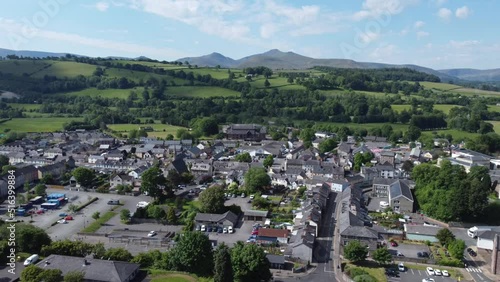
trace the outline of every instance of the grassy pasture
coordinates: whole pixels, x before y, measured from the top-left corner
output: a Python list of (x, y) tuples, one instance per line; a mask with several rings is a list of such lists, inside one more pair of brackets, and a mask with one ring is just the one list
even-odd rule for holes
[(97, 66), (92, 65), (88, 64), (68, 61), (47, 61), (52, 65), (49, 67), (36, 72), (32, 76), (36, 78), (42, 78), (46, 75), (53, 76), (60, 78), (66, 77), (73, 78), (79, 75), (87, 76), (91, 76), (95, 70)]
[(42, 105), (40, 104), (30, 104), (12, 103), (8, 103), (9, 106), (15, 109), (21, 109), (25, 111), (36, 110), (40, 109)]
[(175, 87), (167, 87), (166, 94), (167, 95), (179, 96), (186, 97), (195, 97), (199, 98), (216, 97), (240, 97), (240, 93), (232, 90), (218, 87), (206, 86), (179, 86)]
[(500, 112), (500, 106), (494, 105), (488, 105), (487, 108), (488, 106), (488, 111), (495, 112)]
[(433, 89), (444, 91), (448, 91), (450, 90), (462, 88), (462, 86), (460, 86), (452, 84), (444, 83), (431, 82), (423, 81), (425, 82), (420, 82), (418, 83), (424, 87), (424, 88)]
[(459, 88), (452, 91), (459, 94), (463, 94), (469, 96), (473, 96), (478, 95), (476, 96), (494, 97), (498, 97), (500, 96), (500, 92), (489, 91), (476, 89), (468, 88)]
[(54, 95), (73, 96), (84, 96), (97, 97), (110, 98), (127, 99), (131, 91), (136, 91), (139, 99), (143, 99), (141, 94), (144, 89), (143, 87), (136, 87), (131, 89), (106, 89), (100, 90), (96, 88), (88, 88), (83, 90), (65, 93), (57, 94)]
[(71, 118), (49, 117), (43, 118), (14, 118), (11, 120), (0, 124), (0, 131), (7, 129), (18, 132), (51, 132), (61, 130), (63, 129), (63, 124), (72, 121), (72, 120), (81, 121), (84, 119), (82, 118)]
[[(463, 107), (459, 105), (443, 104), (435, 104), (434, 107), (434, 109), (442, 111), (446, 114), (448, 114), (451, 108), (456, 107)], [(405, 108), (408, 112), (411, 108), (411, 105), (391, 105), (391, 108), (395, 111), (400, 112), (404, 110)]]
[(16, 75), (23, 75), (23, 73), (30, 74), (42, 69), (50, 64), (48, 61), (30, 60), (7, 60), (5, 61), (0, 61), (0, 72), (5, 73), (10, 73)]
[(494, 128), (494, 131), (499, 134), (500, 134), (500, 121), (486, 121), (488, 122), (492, 124), (493, 124)]
[(158, 123), (153, 124), (111, 124), (107, 125), (110, 129), (118, 132), (128, 134), (126, 133), (134, 129), (139, 130), (139, 127), (151, 126), (154, 131), (148, 133), (147, 131), (148, 137), (154, 137), (165, 138), (169, 134), (176, 135), (177, 130), (183, 128), (183, 127), (176, 126)]

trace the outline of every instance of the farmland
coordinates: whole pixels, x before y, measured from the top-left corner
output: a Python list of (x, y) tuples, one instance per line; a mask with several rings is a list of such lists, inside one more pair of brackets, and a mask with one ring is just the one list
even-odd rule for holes
[(13, 119), (0, 124), (0, 131), (4, 131), (6, 129), (14, 130), (17, 132), (50, 132), (59, 131), (63, 129), (63, 124), (73, 120), (78, 121), (84, 120), (81, 118), (65, 118), (51, 117), (49, 118), (13, 118)]
[(140, 94), (144, 89), (143, 87), (137, 87), (132, 89), (105, 89), (101, 90), (94, 88), (89, 88), (79, 91), (70, 92), (62, 94), (54, 94), (56, 95), (71, 96), (75, 96), (79, 97), (84, 96), (97, 97), (112, 98), (127, 99), (131, 91), (136, 91), (138, 94), (138, 98), (142, 98)]
[(40, 70), (50, 65), (49, 61), (39, 61), (35, 60), (31, 61), (17, 60), (10, 60), (8, 61), (0, 61), (0, 72), (5, 73), (11, 73), (17, 75), (30, 74)]
[(145, 127), (149, 126), (153, 128), (153, 131), (147, 132), (148, 137), (154, 137), (165, 138), (169, 133), (175, 136), (178, 129), (182, 129), (183, 127), (176, 126), (158, 123), (153, 124), (108, 124), (108, 128), (117, 132), (124, 133), (126, 134), (128, 132), (135, 129), (139, 130), (139, 127)]
[(166, 93), (168, 95), (176, 96), (181, 97), (194, 97), (198, 98), (217, 97), (240, 97), (240, 93), (232, 90), (218, 87), (202, 86), (178, 86), (174, 87), (168, 87)]
[(439, 90), (443, 91), (447, 91), (455, 89), (462, 88), (462, 87), (457, 85), (445, 83), (431, 82), (420, 82), (418, 83), (424, 87), (424, 88), (431, 89)]
[(73, 78), (79, 75), (88, 76), (92, 75), (96, 68), (96, 66), (88, 64), (74, 62), (64, 61), (48, 61), (51, 66), (36, 72), (32, 75), (33, 77), (42, 78), (46, 75), (50, 76), (63, 77)]
[(42, 105), (38, 104), (27, 104), (13, 103), (9, 103), (7, 104), (13, 108), (17, 109), (21, 109), (25, 111), (35, 111), (41, 108)]

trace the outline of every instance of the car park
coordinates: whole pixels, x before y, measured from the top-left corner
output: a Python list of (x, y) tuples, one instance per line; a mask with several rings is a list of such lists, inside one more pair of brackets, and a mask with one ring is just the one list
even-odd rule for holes
[(157, 235), (157, 232), (153, 231), (150, 231), (147, 236), (148, 237), (153, 237)]
[(435, 275), (434, 270), (432, 267), (427, 267), (426, 270), (427, 274), (430, 275)]

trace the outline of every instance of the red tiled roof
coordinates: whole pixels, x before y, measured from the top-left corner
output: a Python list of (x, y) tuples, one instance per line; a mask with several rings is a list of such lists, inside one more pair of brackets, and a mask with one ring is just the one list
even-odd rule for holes
[(260, 228), (258, 232), (258, 236), (269, 237), (284, 238), (288, 237), (289, 231), (290, 230), (284, 229), (280, 229), (264, 228)]

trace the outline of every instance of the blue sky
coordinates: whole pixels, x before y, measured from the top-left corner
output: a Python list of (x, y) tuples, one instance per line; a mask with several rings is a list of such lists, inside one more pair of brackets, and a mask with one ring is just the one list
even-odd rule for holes
[(114, 56), (137, 57), (142, 55), (159, 60), (173, 60), (188, 56), (198, 56), (216, 52), (236, 59), (274, 49), (289, 51), (316, 58), (342, 58), (363, 61), (402, 64), (416, 64), (437, 69), (454, 68), (475, 68), (484, 69), (500, 67), (500, 18), (497, 14), (500, 9), (500, 1), (492, 0), (470, 1), (456, 0), (278, 0), (114, 0), (92, 1), (64, 0), (0, 0), (0, 48), (73, 53), (92, 56)]

